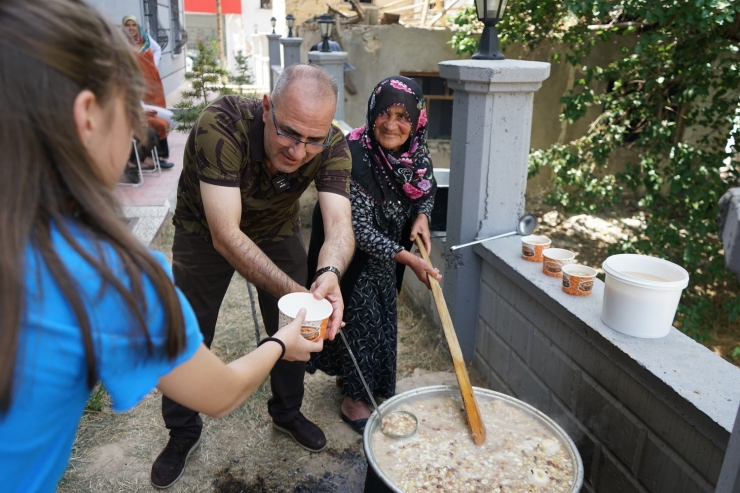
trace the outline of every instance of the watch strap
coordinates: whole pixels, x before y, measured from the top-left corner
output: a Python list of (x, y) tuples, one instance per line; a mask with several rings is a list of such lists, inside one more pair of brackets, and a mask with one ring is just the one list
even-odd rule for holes
[(313, 279), (314, 281), (321, 275), (327, 272), (332, 272), (337, 275), (338, 280), (341, 280), (341, 274), (338, 268), (337, 268), (333, 266), (327, 266), (317, 270), (315, 274)]

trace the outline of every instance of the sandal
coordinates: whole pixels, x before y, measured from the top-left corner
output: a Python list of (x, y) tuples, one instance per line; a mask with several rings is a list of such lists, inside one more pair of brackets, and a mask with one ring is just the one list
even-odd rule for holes
[(342, 420), (346, 423), (356, 432), (361, 435), (363, 435), (364, 431), (368, 418), (359, 419), (353, 421), (340, 410), (340, 416)]

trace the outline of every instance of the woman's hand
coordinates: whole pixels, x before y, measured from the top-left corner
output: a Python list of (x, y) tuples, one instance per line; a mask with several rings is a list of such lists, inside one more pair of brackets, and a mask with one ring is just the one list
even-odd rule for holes
[(314, 342), (303, 337), (300, 330), (306, 315), (306, 309), (300, 309), (296, 317), (292, 322), (278, 330), (273, 337), (281, 340), (286, 345), (286, 351), (283, 359), (289, 361), (308, 361), (312, 352), (318, 352), (322, 350), (323, 346), (323, 339), (321, 338)]
[(420, 235), (423, 243), (428, 255), (431, 254), (431, 239), (427, 214), (418, 214), (412, 226), (410, 237), (411, 241), (414, 242), (417, 236)]
[(428, 275), (440, 282), (442, 278), (437, 268), (434, 268), (421, 258), (414, 255), (414, 260), (407, 264), (414, 272), (419, 280), (425, 284), (428, 289), (431, 289), (431, 285), (429, 280)]
[(431, 286), (427, 276), (430, 275), (438, 281), (438, 282), (442, 280), (442, 276), (440, 274), (438, 269), (434, 268), (423, 259), (404, 249), (397, 253), (394, 258), (397, 262), (402, 263), (411, 268), (419, 280), (425, 284), (429, 290)]

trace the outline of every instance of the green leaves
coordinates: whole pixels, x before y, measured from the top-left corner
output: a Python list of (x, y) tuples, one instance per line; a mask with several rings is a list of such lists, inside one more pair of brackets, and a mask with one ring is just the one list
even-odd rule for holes
[[(215, 41), (208, 44), (198, 40), (197, 47), (197, 54), (193, 62), (192, 70), (185, 73), (185, 79), (191, 84), (191, 89), (182, 92), (181, 100), (174, 106), (180, 110), (173, 116), (177, 123), (176, 131), (189, 132), (192, 128), (205, 107), (217, 96), (234, 92), (225, 86), (225, 82), (229, 79), (229, 72), (222, 67), (216, 57)], [(248, 83), (249, 75), (242, 73), (243, 78), (241, 83)], [(242, 57), (242, 62), (246, 65), (246, 57)], [(238, 56), (242, 56), (240, 51)]]
[[(740, 300), (734, 293), (740, 291), (737, 278), (725, 269), (721, 243), (717, 237), (715, 222), (718, 198), (740, 178), (737, 168), (727, 165), (728, 157), (737, 156), (736, 146), (730, 155), (724, 150), (731, 134), (740, 139), (740, 129), (734, 128), (740, 93), (740, 2), (721, 0), (524, 0), (512, 3), (498, 28), (504, 44), (515, 42), (531, 49), (545, 42), (564, 47), (555, 61), (570, 63), (580, 71), (573, 86), (562, 98), (562, 119), (572, 123), (593, 113), (593, 107), (600, 111), (583, 136), (570, 143), (531, 152), (529, 172), (530, 176), (549, 166), (555, 173), (547, 199), (567, 211), (594, 212), (613, 206), (628, 204), (646, 217), (643, 225), (634, 227), (629, 238), (614, 246), (614, 251), (642, 253), (662, 257), (684, 266), (692, 275), (680, 307), (679, 327), (697, 340), (705, 339), (707, 317), (728, 321), (740, 317)], [(471, 7), (455, 16), (456, 31), (452, 43), (459, 53), (474, 53), (481, 27)], [(609, 57), (591, 57), (587, 67), (583, 62), (595, 47), (610, 41)], [(611, 163), (628, 150), (630, 156), (623, 171), (614, 173)]]

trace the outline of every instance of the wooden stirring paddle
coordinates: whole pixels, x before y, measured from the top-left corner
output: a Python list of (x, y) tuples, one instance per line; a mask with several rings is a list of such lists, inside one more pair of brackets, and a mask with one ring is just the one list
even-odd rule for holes
[[(460, 390), (468, 423), (470, 427), (474, 443), (479, 446), (484, 443), (486, 436), (486, 430), (478, 407), (453, 324), (439, 282), (427, 274), (432, 290), (433, 296), (453, 362), (455, 373)], [(420, 236), (416, 236), (415, 242), (423, 258), (429, 265), (433, 267)]]

